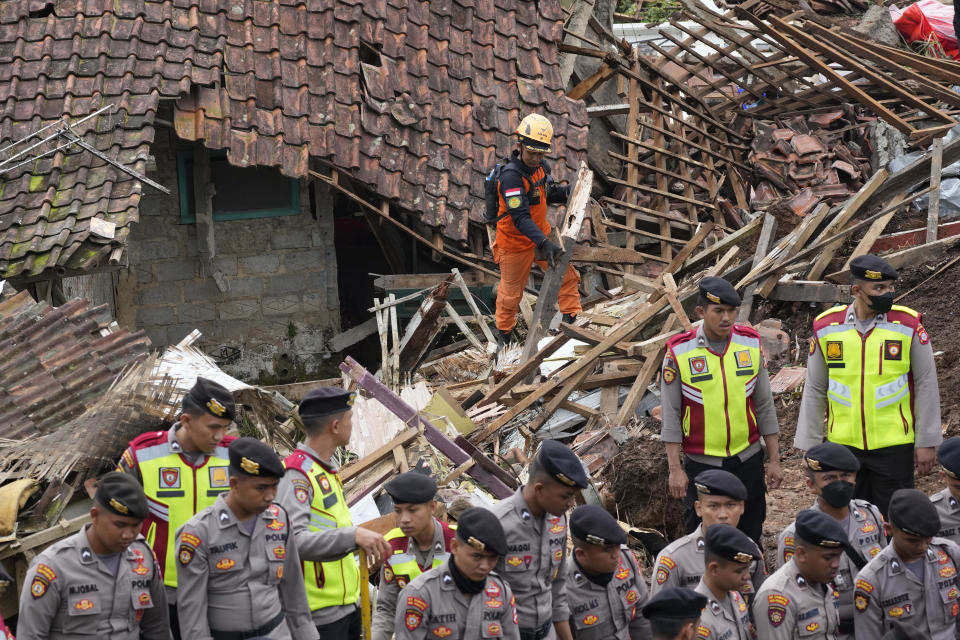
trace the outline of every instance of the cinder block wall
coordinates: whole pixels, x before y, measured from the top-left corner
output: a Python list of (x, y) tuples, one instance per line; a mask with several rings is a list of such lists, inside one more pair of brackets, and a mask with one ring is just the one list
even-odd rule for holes
[[(339, 307), (332, 204), (328, 191), (303, 181), (301, 185), (301, 215), (214, 222), (217, 254), (214, 262), (229, 282), (229, 290), (221, 293), (198, 259), (196, 224), (181, 224), (176, 158), (176, 139), (170, 130), (158, 127), (156, 140), (150, 151), (156, 159), (156, 170), (148, 175), (171, 189), (169, 197), (145, 186), (140, 208), (140, 222), (133, 225), (129, 246), (129, 268), (120, 275), (117, 291), (117, 307), (120, 323), (145, 330), (156, 346), (175, 344), (196, 327), (203, 335), (200, 346), (219, 361), (226, 372), (248, 381), (279, 382), (323, 372), (332, 366), (326, 355), (326, 341), (339, 330)], [(315, 189), (316, 213), (312, 216), (309, 189)]]

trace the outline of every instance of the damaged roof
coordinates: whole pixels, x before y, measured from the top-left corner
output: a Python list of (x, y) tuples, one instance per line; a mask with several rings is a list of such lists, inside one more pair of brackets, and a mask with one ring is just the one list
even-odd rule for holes
[(0, 373), (0, 438), (20, 438), (53, 430), (93, 405), (126, 367), (145, 358), (151, 343), (142, 330), (132, 333), (127, 329), (116, 326), (106, 305), (94, 307), (86, 299), (73, 299), (58, 308), (35, 302), (25, 290), (0, 303), (0, 360), (5, 364)]
[[(160, 99), (174, 99), (174, 128), (183, 140), (202, 140), (209, 149), (225, 149), (232, 165), (273, 165), (290, 177), (305, 177), (314, 158), (350, 175), (455, 240), (466, 240), (469, 219), (482, 220), (484, 174), (512, 147), (511, 133), (524, 113), (536, 110), (550, 118), (555, 128), (554, 154), (557, 177), (571, 176), (586, 151), (588, 120), (584, 104), (565, 97), (557, 61), (564, 15), (559, 0), (516, 2), (509, 0), (166, 0), (62, 0), (46, 4), (34, 1), (0, 3), (0, 148), (62, 118), (78, 119), (109, 103), (115, 108), (74, 128), (75, 134), (137, 172), (144, 172)], [(67, 147), (0, 176), (0, 277), (35, 276), (50, 268), (87, 268), (101, 264), (125, 244), (130, 224), (137, 221), (141, 186), (137, 180), (74, 146)], [(112, 239), (89, 232), (94, 215), (117, 225)]]

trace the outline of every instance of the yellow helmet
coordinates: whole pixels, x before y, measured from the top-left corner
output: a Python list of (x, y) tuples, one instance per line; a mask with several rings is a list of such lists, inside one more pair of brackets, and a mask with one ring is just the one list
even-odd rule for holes
[(550, 152), (553, 133), (553, 126), (547, 118), (539, 114), (530, 114), (523, 118), (515, 132), (520, 136), (520, 143), (534, 151), (546, 152)]

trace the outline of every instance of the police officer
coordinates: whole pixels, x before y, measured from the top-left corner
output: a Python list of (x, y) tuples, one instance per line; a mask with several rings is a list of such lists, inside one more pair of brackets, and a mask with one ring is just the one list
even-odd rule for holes
[[(703, 521), (693, 532), (670, 543), (658, 554), (651, 584), (651, 592), (656, 593), (663, 589), (676, 586), (695, 588), (705, 571), (705, 545), (704, 534), (715, 524), (726, 524), (736, 527), (743, 512), (747, 492), (742, 482), (731, 473), (720, 469), (709, 469), (698, 474), (693, 481), (697, 491), (697, 500), (694, 505), (697, 515)], [(754, 542), (754, 548), (750, 553), (757, 559), (751, 563), (749, 581), (737, 587), (747, 600), (749, 607), (751, 597), (761, 585), (766, 576), (761, 552)]]
[(747, 603), (740, 594), (741, 586), (750, 581), (751, 563), (763, 559), (755, 555), (758, 550), (753, 540), (733, 526), (726, 524), (718, 524), (709, 528), (705, 537), (705, 572), (695, 590), (708, 598), (708, 603), (702, 613), (698, 633), (701, 638), (718, 638), (726, 640), (755, 640), (756, 636)]
[(389, 640), (393, 633), (398, 593), (411, 581), (424, 571), (437, 567), (447, 560), (451, 541), (456, 533), (448, 525), (436, 518), (437, 504), (435, 499), (437, 488), (435, 480), (429, 476), (412, 470), (395, 477), (383, 487), (394, 503), (394, 514), (397, 527), (385, 535), (392, 552), (385, 560), (380, 572), (380, 580), (372, 633), (374, 640)]
[[(538, 114), (530, 114), (523, 119), (517, 129), (518, 145), (501, 174), (498, 185), (499, 205), (496, 227), (496, 240), (492, 248), (495, 262), (500, 266), (501, 278), (497, 291), (496, 312), (496, 324), (503, 340), (507, 340), (516, 323), (517, 313), (537, 250), (545, 257), (535, 262), (542, 268), (553, 267), (563, 250), (549, 238), (551, 226), (547, 218), (547, 203), (563, 204), (567, 201), (570, 191), (569, 186), (561, 186), (553, 182), (550, 175), (550, 167), (543, 159), (551, 150), (553, 127), (547, 118)], [(578, 288), (580, 277), (572, 265), (568, 265), (561, 286), (558, 303), (565, 320), (571, 321), (581, 310)]]
[[(855, 258), (850, 265), (854, 303), (829, 309), (815, 318), (795, 442), (795, 447), (806, 450), (826, 439), (850, 447), (861, 463), (854, 496), (876, 504), (884, 515), (891, 495), (896, 489), (913, 486), (913, 464), (921, 475), (930, 472), (934, 462), (934, 448), (942, 441), (938, 384), (930, 338), (922, 324), (921, 313), (893, 303), (894, 283), (899, 274), (887, 262), (876, 256), (866, 255)], [(828, 426), (824, 432), (824, 415)]]
[(99, 637), (104, 640), (167, 640), (169, 632), (168, 615), (162, 579), (153, 553), (145, 541), (137, 538), (142, 520), (148, 516), (148, 506), (142, 488), (132, 477), (112, 471), (99, 480), (90, 513), (91, 522), (78, 532), (48, 547), (34, 559), (25, 577), (19, 604), (16, 635), (25, 640), (64, 640)]
[(546, 638), (572, 639), (569, 623), (570, 614), (566, 591), (566, 561), (567, 523), (565, 513), (572, 507), (578, 491), (587, 487), (587, 478), (580, 460), (567, 446), (552, 440), (545, 440), (528, 468), (528, 482), (512, 496), (497, 503), (492, 510), (502, 523), (507, 537), (507, 553), (497, 564), (497, 571), (509, 583), (517, 601), (521, 640), (542, 640)]
[(438, 567), (431, 569), (417, 577), (400, 592), (400, 605), (396, 609), (395, 624), (397, 640), (443, 639), (450, 640), (476, 640), (492, 638), (515, 640), (520, 638), (514, 597), (508, 583), (491, 570), (508, 549), (501, 522), (489, 510), (474, 507), (464, 511), (459, 519), (455, 538), (451, 543), (450, 557)]
[(626, 545), (627, 536), (614, 517), (601, 507), (594, 505), (584, 505), (576, 508), (570, 518), (570, 530), (574, 546), (572, 561), (567, 566), (567, 596), (569, 604), (571, 629), (576, 640), (648, 640), (651, 636), (650, 625), (640, 610), (649, 598), (646, 582), (633, 554)]
[[(778, 436), (779, 429), (767, 372), (762, 353), (760, 335), (750, 327), (734, 324), (741, 300), (733, 286), (721, 277), (706, 277), (699, 282), (699, 304), (696, 311), (704, 323), (699, 327), (669, 339), (662, 369), (662, 439), (665, 444), (669, 468), (669, 489), (674, 498), (684, 498), (684, 523), (688, 533), (695, 529), (699, 520), (694, 509), (698, 490), (687, 480), (708, 469), (721, 467), (739, 477), (748, 491), (744, 511), (737, 526), (759, 544), (766, 512), (766, 487), (777, 488), (781, 481)], [(769, 453), (765, 484), (761, 437)], [(686, 458), (682, 463), (681, 450)]]
[(707, 598), (701, 594), (687, 588), (672, 587), (663, 590), (653, 596), (642, 609), (642, 613), (650, 622), (654, 640), (692, 640), (697, 637), (701, 613), (707, 602)]
[(956, 543), (960, 544), (960, 437), (953, 437), (944, 441), (938, 448), (937, 455), (941, 467), (940, 476), (946, 484), (946, 488), (930, 497), (937, 510), (940, 519), (941, 527), (937, 537), (949, 539)]
[[(855, 576), (887, 543), (882, 517), (877, 507), (864, 500), (853, 498), (856, 475), (860, 465), (856, 457), (847, 447), (831, 442), (826, 442), (815, 446), (806, 452), (804, 462), (808, 490), (817, 496), (811, 509), (823, 512), (837, 520), (847, 533), (848, 545), (840, 559), (838, 573), (833, 582), (840, 595), (839, 602), (840, 631), (839, 639), (848, 640), (853, 637), (854, 629), (853, 593)], [(782, 567), (795, 553), (795, 524), (791, 522), (778, 537), (777, 565)]]
[(280, 477), (285, 473), (278, 455), (262, 441), (245, 437), (234, 441), (229, 448), (230, 490), (183, 525), (177, 535), (177, 570), (181, 597), (178, 604), (182, 637), (192, 640), (238, 640), (242, 638), (263, 638), (272, 640), (317, 639), (319, 635), (311, 619), (297, 547), (291, 535), (290, 519), (284, 508), (273, 502)]
[(314, 621), (324, 640), (359, 640), (362, 626), (358, 604), (361, 586), (359, 568), (354, 552), (363, 548), (370, 561), (379, 562), (390, 553), (390, 546), (380, 534), (353, 525), (334, 455), (338, 447), (348, 445), (352, 434), (352, 410), (355, 394), (336, 387), (319, 387), (305, 394), (299, 406), (299, 412), (307, 437), (284, 462), (287, 470), (278, 490), (277, 501), (289, 511), (299, 553), (303, 560), (307, 596)]
[(820, 511), (806, 510), (800, 512), (796, 519), (796, 550), (794, 556), (768, 578), (758, 592), (753, 608), (758, 637), (764, 640), (784, 640), (798, 638), (814, 640), (822, 639), (835, 640), (838, 632), (838, 593), (831, 584), (837, 573), (840, 558), (847, 543), (846, 532), (836, 520)]
[(182, 411), (177, 421), (169, 430), (147, 432), (132, 440), (119, 461), (117, 469), (133, 476), (143, 487), (152, 507), (143, 522), (142, 533), (150, 543), (160, 565), (165, 586), (171, 627), (175, 640), (180, 640), (176, 603), (177, 572), (176, 565), (175, 536), (177, 529), (199, 511), (213, 504), (217, 496), (229, 490), (229, 481), (227, 448), (234, 438), (225, 434), (234, 417), (235, 406), (232, 394), (220, 384), (199, 376), (195, 384), (182, 400)]
[(960, 611), (960, 584), (957, 573), (960, 568), (960, 549), (952, 542), (935, 536), (940, 526), (936, 508), (922, 492), (914, 489), (902, 489), (895, 492), (890, 501), (888, 529), (892, 541), (857, 574), (854, 594), (856, 640), (876, 640), (892, 627), (894, 621), (900, 621), (924, 631), (924, 637), (933, 640), (954, 639), (957, 615)]

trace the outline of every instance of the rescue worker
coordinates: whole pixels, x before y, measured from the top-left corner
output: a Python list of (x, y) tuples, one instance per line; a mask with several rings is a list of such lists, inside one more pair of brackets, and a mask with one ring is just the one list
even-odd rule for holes
[(735, 527), (727, 524), (718, 524), (708, 529), (705, 536), (704, 573), (695, 590), (707, 598), (707, 605), (702, 612), (698, 632), (700, 638), (721, 638), (725, 640), (756, 640), (756, 633), (750, 618), (748, 604), (740, 594), (741, 586), (750, 581), (751, 564), (763, 558), (754, 555), (758, 550), (752, 539)]
[(168, 640), (169, 622), (162, 579), (157, 562), (149, 546), (138, 536), (142, 520), (148, 516), (148, 506), (142, 488), (132, 477), (113, 471), (99, 479), (90, 512), (91, 522), (78, 532), (48, 547), (33, 560), (24, 578), (17, 621), (17, 636), (24, 640), (72, 640), (78, 638), (99, 638), (103, 640)]
[(459, 519), (455, 537), (451, 542), (450, 557), (440, 565), (418, 576), (400, 592), (401, 606), (397, 607), (394, 624), (397, 640), (441, 639), (454, 640), (476, 640), (491, 638), (520, 639), (514, 596), (507, 581), (492, 571), (497, 562), (506, 552), (506, 538), (500, 521), (487, 509), (473, 507), (464, 511)]
[[(498, 186), (499, 200), (496, 228), (496, 239), (492, 248), (495, 262), (500, 266), (501, 278), (498, 286), (495, 317), (497, 327), (504, 342), (508, 341), (515, 324), (524, 288), (534, 261), (545, 271), (548, 265), (552, 267), (562, 254), (562, 249), (549, 238), (551, 226), (547, 218), (547, 204), (565, 204), (570, 194), (570, 185), (561, 186), (552, 181), (549, 164), (544, 161), (544, 156), (551, 151), (553, 128), (548, 119), (538, 114), (531, 114), (522, 119), (517, 129), (518, 143), (500, 177)], [(568, 265), (561, 286), (558, 303), (565, 320), (570, 322), (581, 310), (578, 288), (580, 277), (572, 265)], [(543, 255), (542, 259), (535, 259), (535, 251)]]
[(392, 552), (384, 561), (381, 571), (372, 634), (374, 640), (390, 640), (393, 633), (398, 594), (410, 582), (424, 571), (440, 566), (449, 556), (450, 542), (456, 533), (447, 524), (437, 519), (436, 482), (432, 477), (415, 471), (408, 471), (390, 480), (384, 487), (394, 504), (394, 514), (397, 527), (385, 535)]
[[(854, 631), (853, 593), (855, 576), (887, 543), (882, 517), (877, 507), (866, 501), (853, 498), (856, 475), (860, 465), (855, 455), (844, 446), (826, 441), (806, 451), (804, 459), (807, 487), (816, 497), (812, 510), (821, 511), (834, 518), (847, 533), (848, 544), (840, 558), (840, 565), (833, 583), (839, 593), (839, 639), (852, 640)], [(790, 523), (778, 537), (777, 566), (783, 566), (795, 553), (795, 523)]]
[(648, 599), (648, 591), (645, 579), (632, 552), (626, 545), (627, 536), (615, 518), (604, 509), (595, 505), (584, 505), (576, 508), (570, 518), (570, 530), (574, 546), (572, 561), (567, 566), (567, 596), (571, 613), (570, 620), (573, 637), (577, 640), (649, 640), (651, 636), (650, 624), (640, 611)]
[(262, 638), (272, 640), (317, 640), (319, 635), (312, 622), (297, 547), (291, 535), (290, 519), (284, 508), (272, 501), (285, 468), (277, 455), (266, 443), (244, 436), (229, 446), (230, 490), (183, 525), (177, 533), (177, 566), (180, 592), (183, 596), (178, 603), (182, 636), (191, 640), (236, 640), (244, 638)]
[[(720, 469), (709, 469), (698, 474), (693, 482), (697, 490), (696, 513), (703, 521), (693, 532), (670, 543), (658, 554), (651, 582), (651, 592), (656, 593), (663, 589), (678, 586), (695, 588), (705, 571), (705, 534), (713, 525), (724, 524), (736, 527), (743, 511), (747, 492), (742, 482), (731, 473)], [(749, 607), (752, 595), (756, 593), (766, 576), (761, 552), (754, 542), (754, 548), (750, 553), (757, 559), (750, 564), (750, 580), (738, 587)]]
[(553, 440), (544, 440), (528, 469), (528, 481), (514, 495), (495, 504), (491, 510), (503, 524), (507, 539), (507, 552), (497, 565), (497, 571), (510, 585), (517, 602), (521, 640), (572, 639), (569, 621), (570, 614), (566, 591), (566, 566), (567, 520), (565, 514), (573, 505), (577, 493), (589, 485), (580, 459), (566, 446)]
[(753, 606), (754, 619), (758, 637), (764, 640), (783, 640), (801, 638), (805, 640), (836, 640), (839, 626), (838, 607), (838, 593), (831, 584), (837, 574), (840, 558), (847, 543), (847, 534), (836, 520), (821, 511), (803, 510), (796, 517), (796, 550), (794, 556), (767, 579), (759, 590)]
[(954, 640), (957, 615), (960, 611), (960, 584), (957, 573), (960, 568), (960, 549), (951, 541), (935, 536), (941, 526), (936, 508), (922, 492), (913, 488), (895, 491), (890, 501), (888, 531), (891, 542), (857, 574), (854, 594), (856, 640), (875, 640), (891, 629), (896, 620), (918, 628), (930, 640)]
[(937, 510), (940, 521), (940, 529), (936, 536), (951, 540), (960, 545), (960, 437), (953, 437), (944, 441), (938, 448), (937, 455), (941, 467), (940, 476), (946, 484), (946, 488), (930, 497)]
[(335, 458), (336, 449), (349, 443), (352, 433), (352, 410), (355, 394), (336, 387), (320, 387), (307, 393), (299, 404), (299, 414), (306, 430), (306, 438), (284, 462), (286, 471), (278, 490), (277, 500), (289, 512), (300, 557), (303, 561), (307, 595), (314, 622), (324, 640), (359, 640), (362, 628), (361, 616), (358, 604), (361, 586), (359, 568), (354, 552), (359, 548), (365, 551), (369, 560), (378, 563), (390, 553), (390, 546), (380, 534), (353, 525)]
[(876, 505), (884, 515), (891, 495), (898, 488), (913, 487), (914, 465), (921, 476), (932, 470), (936, 446), (942, 441), (938, 384), (932, 347), (920, 313), (904, 306), (893, 305), (894, 283), (899, 274), (885, 260), (872, 255), (856, 257), (850, 264), (852, 303), (827, 310), (815, 318), (795, 441), (795, 447), (806, 450), (826, 439), (849, 447), (861, 462), (861, 468), (857, 478), (855, 496)]
[(701, 594), (686, 588), (672, 587), (663, 590), (652, 596), (642, 610), (643, 616), (649, 620), (651, 625), (653, 640), (692, 640), (697, 637), (701, 613), (707, 602), (707, 598)]
[(143, 522), (142, 533), (158, 559), (165, 586), (171, 629), (175, 640), (180, 640), (176, 603), (177, 573), (174, 547), (176, 530), (199, 511), (213, 504), (217, 496), (229, 490), (229, 481), (227, 448), (234, 438), (225, 434), (234, 417), (235, 406), (232, 394), (220, 384), (199, 376), (195, 384), (182, 400), (182, 411), (177, 421), (169, 430), (146, 432), (132, 440), (118, 463), (117, 470), (130, 474), (143, 486), (151, 510)]
[[(779, 458), (778, 424), (759, 334), (750, 327), (734, 324), (741, 299), (730, 282), (718, 277), (705, 277), (699, 283), (699, 303), (696, 310), (703, 322), (700, 327), (675, 336), (668, 341), (662, 369), (662, 439), (665, 444), (669, 468), (669, 491), (674, 498), (684, 498), (684, 523), (688, 534), (696, 528), (699, 520), (694, 508), (698, 489), (687, 481), (706, 469), (721, 468), (739, 477), (747, 489), (744, 511), (737, 526), (759, 544), (766, 513), (765, 490), (778, 488), (782, 477)], [(769, 454), (765, 483), (761, 437)]]

